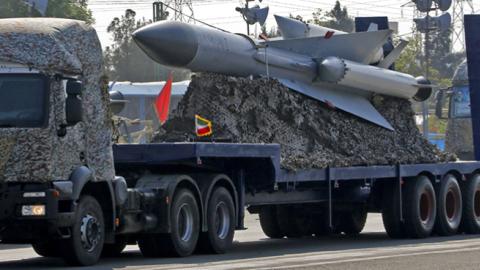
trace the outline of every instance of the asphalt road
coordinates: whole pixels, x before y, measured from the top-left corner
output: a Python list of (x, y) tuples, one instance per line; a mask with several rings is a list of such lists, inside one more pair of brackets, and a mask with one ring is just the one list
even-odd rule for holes
[[(391, 270), (404, 269), (480, 269), (480, 237), (461, 235), (450, 237), (436, 237), (420, 240), (391, 240), (385, 234), (380, 216), (376, 214), (370, 214), (365, 231), (360, 236), (353, 238), (342, 236), (335, 236), (320, 238), (269, 240), (262, 233), (255, 215), (248, 216), (246, 222), (248, 230), (237, 232), (234, 247), (228, 254), (218, 255), (196, 255), (186, 258), (166, 258), (152, 259), (142, 257), (136, 246), (129, 246), (121, 257), (102, 259), (96, 267), (87, 267), (81, 269), (119, 269), (124, 270), (143, 269), (147, 270), (174, 269), (206, 269), (210, 270), (233, 269), (336, 269), (386, 269)], [(23, 246), (15, 246), (9, 247), (0, 245), (0, 269), (70, 269), (61, 260), (38, 257), (31, 248)]]

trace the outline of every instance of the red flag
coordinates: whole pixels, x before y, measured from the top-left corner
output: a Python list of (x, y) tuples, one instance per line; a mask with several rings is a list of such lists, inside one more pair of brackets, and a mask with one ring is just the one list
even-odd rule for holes
[(166, 83), (161, 91), (157, 97), (156, 96), (155, 105), (156, 113), (160, 123), (162, 125), (167, 121), (169, 112), (171, 94), (172, 82), (173, 81), (172, 74), (170, 74), (168, 79)]
[(329, 31), (325, 34), (324, 38), (325, 36), (325, 39), (329, 39), (333, 36), (335, 32), (333, 31)]

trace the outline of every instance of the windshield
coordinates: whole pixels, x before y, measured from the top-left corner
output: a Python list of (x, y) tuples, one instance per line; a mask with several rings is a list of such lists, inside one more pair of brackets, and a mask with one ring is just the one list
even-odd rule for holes
[(470, 117), (471, 113), (470, 104), (470, 100), (469, 89), (468, 85), (463, 85), (465, 86), (454, 86), (453, 89), (451, 104), (451, 117), (454, 118), (461, 118)]
[(46, 125), (47, 97), (47, 81), (44, 76), (36, 74), (2, 74), (0, 77), (0, 128), (17, 127), (40, 127)]

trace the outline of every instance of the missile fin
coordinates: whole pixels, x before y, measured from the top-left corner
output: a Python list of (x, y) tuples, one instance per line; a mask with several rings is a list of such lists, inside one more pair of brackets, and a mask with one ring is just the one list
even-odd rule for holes
[(409, 42), (405, 40), (401, 40), (399, 45), (385, 57), (377, 66), (383, 68), (388, 68), (400, 57), (401, 53), (405, 48), (408, 44)]
[(370, 61), (387, 40), (392, 31), (390, 30), (379, 30), (381, 31), (369, 32), (363, 32), (340, 35), (335, 35), (328, 39), (321, 37), (316, 37), (270, 41), (266, 43), (271, 47), (295, 52), (300, 54), (307, 55), (313, 58), (324, 58), (330, 56), (335, 56), (349, 60), (366, 64), (369, 64)]
[(365, 97), (342, 91), (337, 91), (312, 85), (308, 85), (300, 82), (286, 79), (279, 79), (280, 82), (287, 87), (293, 90), (320, 101), (349, 113), (382, 127), (393, 131), (394, 129), (391, 125), (373, 106)]

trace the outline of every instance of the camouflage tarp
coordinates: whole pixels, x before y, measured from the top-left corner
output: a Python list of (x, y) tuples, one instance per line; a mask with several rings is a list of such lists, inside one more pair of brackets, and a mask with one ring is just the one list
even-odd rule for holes
[(383, 96), (376, 96), (373, 103), (376, 108), (394, 127), (396, 131), (391, 131), (339, 110), (330, 108), (322, 103), (290, 90), (275, 80), (238, 78), (212, 74), (198, 74), (192, 81), (187, 92), (168, 122), (158, 130), (154, 141), (189, 141), (200, 140), (194, 134), (194, 116), (198, 114), (213, 122), (213, 135), (211, 140), (251, 143), (277, 143), (281, 145), (281, 166), (288, 169), (324, 168), (328, 166), (342, 167), (351, 166), (427, 163), (452, 161), (455, 157), (446, 153), (441, 152), (421, 135), (414, 122), (414, 113), (408, 100)]
[[(48, 128), (0, 128), (0, 181), (39, 182), (67, 179), (75, 167), (85, 165), (92, 169), (97, 180), (112, 179), (114, 175), (111, 142), (112, 127), (110, 113), (108, 107), (109, 100), (107, 88), (103, 78), (103, 62), (101, 46), (94, 29), (79, 21), (60, 19), (50, 19), (21, 18), (17, 19), (0, 19), (0, 62), (12, 63), (25, 65), (51, 77), (50, 90), (50, 104)], [(61, 137), (56, 134), (59, 126), (66, 123), (65, 108), (65, 92), (63, 82), (52, 77), (57, 74), (75, 76), (84, 83), (84, 89), (82, 95), (84, 121), (72, 127), (68, 127), (66, 136)]]

